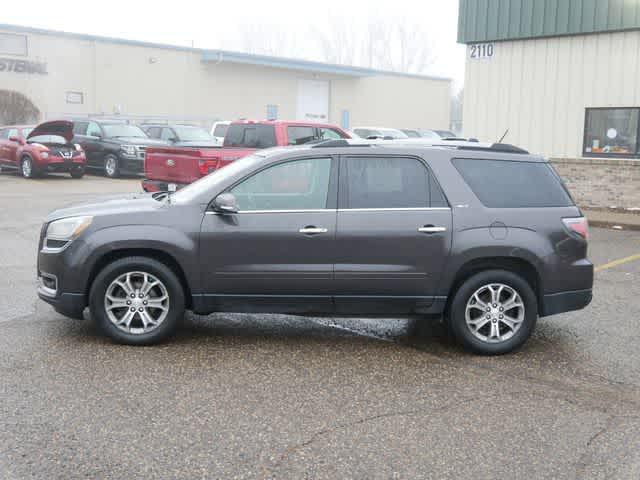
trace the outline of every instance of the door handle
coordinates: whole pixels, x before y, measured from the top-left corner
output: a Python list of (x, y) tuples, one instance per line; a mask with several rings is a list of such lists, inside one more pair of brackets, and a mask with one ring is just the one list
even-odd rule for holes
[(299, 233), (305, 234), (308, 235), (312, 235), (326, 233), (329, 231), (325, 228), (321, 228), (313, 226), (306, 226), (306, 227), (299, 229)]
[(438, 233), (447, 231), (446, 227), (435, 226), (431, 225), (426, 225), (422, 227), (417, 228), (418, 232), (425, 233)]

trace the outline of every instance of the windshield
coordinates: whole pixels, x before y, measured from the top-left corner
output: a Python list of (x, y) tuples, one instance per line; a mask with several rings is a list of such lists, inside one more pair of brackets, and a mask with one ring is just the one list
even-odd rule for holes
[[(188, 203), (193, 201), (206, 192), (211, 191), (211, 195), (213, 196), (216, 185), (220, 182), (241, 172), (245, 169), (249, 169), (252, 164), (265, 158), (264, 152), (260, 154), (252, 154), (234, 161), (226, 166), (215, 171), (179, 190), (171, 196), (171, 201), (177, 203)], [(281, 149), (273, 149), (278, 151)]]
[(23, 128), (22, 130), (22, 134), (24, 138), (28, 137), (28, 135), (32, 132), (34, 128), (32, 127), (28, 128)]
[[(64, 137), (56, 135), (40, 135), (29, 138), (28, 143), (54, 144), (65, 145), (68, 143)], [(23, 132), (27, 131), (25, 129)]]
[(387, 137), (391, 137), (395, 139), (398, 139), (409, 138), (407, 134), (406, 134), (401, 131), (393, 129), (386, 129), (382, 128), (378, 130), (382, 136)]
[(206, 131), (202, 129), (197, 127), (180, 126), (176, 126), (173, 128), (176, 133), (180, 141), (213, 141), (212, 136)]
[(422, 137), (425, 138), (431, 139), (438, 140), (441, 138), (436, 132), (429, 130), (424, 130), (420, 132)]
[(135, 125), (123, 124), (103, 124), (102, 126), (105, 133), (106, 137), (116, 138), (117, 137), (132, 137), (147, 138), (147, 136), (143, 130), (139, 127)]

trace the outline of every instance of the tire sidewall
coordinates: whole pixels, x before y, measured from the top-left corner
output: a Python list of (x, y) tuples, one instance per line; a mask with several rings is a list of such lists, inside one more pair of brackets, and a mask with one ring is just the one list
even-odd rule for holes
[[(533, 332), (538, 317), (537, 298), (530, 284), (520, 276), (512, 272), (501, 270), (489, 270), (474, 275), (465, 281), (457, 290), (452, 301), (449, 313), (449, 326), (455, 338), (467, 349), (483, 355), (497, 355), (509, 353), (518, 349), (523, 345)], [(497, 344), (488, 343), (476, 338), (466, 325), (465, 315), (466, 305), (471, 296), (481, 287), (491, 283), (502, 283), (515, 289), (523, 300), (525, 311), (525, 319), (520, 328), (512, 338)]]
[[(91, 288), (89, 301), (92, 318), (103, 333), (118, 343), (133, 345), (147, 345), (157, 343), (167, 338), (173, 333), (184, 316), (185, 308), (185, 300), (183, 288), (175, 273), (166, 265), (154, 259), (143, 257), (130, 257), (115, 261), (104, 268), (95, 279)], [(104, 307), (104, 298), (107, 288), (116, 277), (130, 271), (140, 271), (149, 273), (160, 279), (167, 289), (170, 300), (170, 309), (165, 319), (157, 329), (145, 334), (130, 334), (119, 329), (111, 323)]]
[[(30, 157), (26, 156), (22, 158), (20, 165), (20, 171), (21, 175), (25, 178), (30, 179), (35, 178), (36, 174), (35, 166), (33, 161)], [(24, 171), (24, 163), (29, 162), (31, 166), (30, 173), (29, 175), (26, 175)]]
[[(120, 173), (119, 163), (118, 158), (114, 155), (110, 154), (106, 156), (105, 155), (103, 169), (105, 175), (109, 178), (115, 178), (119, 177)], [(107, 163), (109, 159), (113, 159), (115, 162), (115, 168), (114, 173), (110, 175), (107, 169)]]

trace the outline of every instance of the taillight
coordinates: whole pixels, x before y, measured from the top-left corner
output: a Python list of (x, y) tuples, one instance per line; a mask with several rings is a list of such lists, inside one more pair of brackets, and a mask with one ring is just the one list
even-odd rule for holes
[(584, 239), (588, 241), (589, 233), (588, 220), (584, 217), (575, 217), (573, 218), (563, 218), (562, 221), (565, 226), (569, 231), (578, 235)]
[(199, 173), (203, 176), (205, 176), (212, 172), (216, 170), (218, 161), (217, 160), (217, 159), (212, 161), (210, 160), (204, 160), (200, 159), (199, 161), (198, 159), (198, 165)]

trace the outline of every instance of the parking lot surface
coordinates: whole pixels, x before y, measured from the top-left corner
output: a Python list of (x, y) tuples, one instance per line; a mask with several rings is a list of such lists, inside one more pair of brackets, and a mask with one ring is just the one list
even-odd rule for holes
[[(452, 342), (438, 324), (396, 319), (319, 319), (282, 316), (220, 314), (204, 317), (189, 315), (176, 338), (163, 345), (145, 348), (114, 345), (98, 334), (90, 321), (64, 319), (35, 296), (35, 268), (38, 232), (46, 212), (69, 203), (140, 190), (138, 179), (111, 180), (90, 176), (78, 181), (61, 176), (29, 181), (4, 172), (0, 182), (0, 479), (146, 478), (352, 478), (356, 479), (479, 478), (640, 478), (640, 261), (630, 261), (597, 271), (594, 301), (586, 310), (540, 320), (535, 335), (518, 354), (488, 358), (466, 354)], [(597, 266), (640, 253), (640, 233), (592, 229), (590, 256)]]

